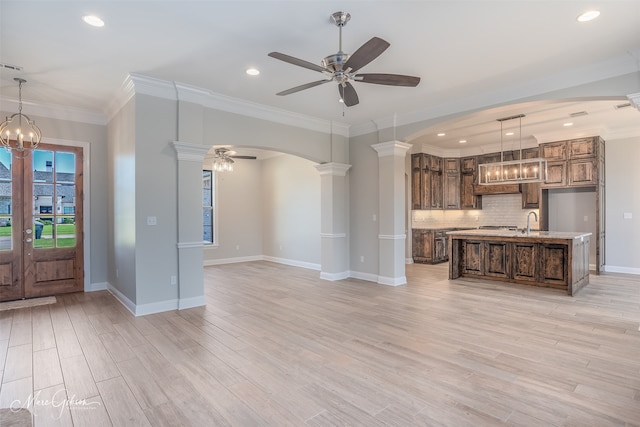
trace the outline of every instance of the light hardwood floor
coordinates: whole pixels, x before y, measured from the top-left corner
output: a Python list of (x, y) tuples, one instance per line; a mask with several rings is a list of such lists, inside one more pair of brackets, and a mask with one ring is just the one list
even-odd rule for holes
[(205, 268), (207, 306), (135, 318), (107, 292), (65, 295), (54, 305), (0, 312), (0, 408), (29, 406), (36, 426), (70, 425), (91, 427), (140, 425), (247, 426), (464, 426), (503, 425), (526, 426), (640, 426), (640, 277), (617, 275), (591, 276), (591, 283), (574, 298), (555, 290), (473, 280), (448, 281), (446, 266), (407, 265), (408, 285), (394, 288), (354, 279), (332, 282), (318, 280), (319, 272), (265, 262), (254, 262)]

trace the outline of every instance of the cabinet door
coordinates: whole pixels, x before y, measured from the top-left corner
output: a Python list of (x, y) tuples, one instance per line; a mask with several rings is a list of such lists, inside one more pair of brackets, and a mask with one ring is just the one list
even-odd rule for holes
[(444, 172), (447, 173), (458, 173), (460, 169), (460, 159), (456, 158), (445, 158), (444, 161)]
[(594, 157), (596, 156), (597, 144), (597, 138), (585, 138), (581, 139), (572, 140), (568, 141), (569, 147), (569, 158), (572, 159)]
[(500, 162), (502, 158), (502, 154), (500, 153), (489, 153), (491, 154), (487, 154), (480, 156), (478, 156), (477, 161), (478, 165), (479, 164), (493, 163)]
[(527, 183), (521, 184), (522, 202), (522, 209), (535, 209), (539, 208), (539, 201), (540, 183)]
[(541, 157), (550, 160), (567, 160), (567, 150), (565, 141), (560, 141), (558, 142), (544, 143), (539, 145), (540, 153)]
[(421, 263), (430, 262), (432, 258), (431, 251), (432, 246), (430, 242), (432, 239), (432, 234), (429, 230), (421, 229), (412, 229), (412, 251), (413, 259), (415, 263)]
[(460, 164), (461, 172), (466, 173), (474, 173), (476, 169), (477, 160), (475, 156), (472, 157), (460, 158)]
[(439, 262), (443, 262), (448, 259), (447, 242), (448, 242), (446, 238), (439, 237), (434, 239), (434, 256), (433, 263)]
[(566, 289), (568, 282), (568, 274), (567, 267), (572, 267), (568, 262), (568, 246), (566, 245), (544, 243), (539, 245), (541, 261), (540, 281), (548, 285)]
[(443, 209), (443, 176), (441, 171), (431, 171), (431, 209)]
[(505, 242), (485, 242), (483, 250), (484, 262), (485, 269), (484, 273), (486, 276), (502, 278), (509, 278), (511, 269), (510, 262), (510, 254), (509, 252), (510, 244)]
[(568, 164), (569, 186), (592, 186), (597, 184), (598, 182), (597, 178), (596, 159), (585, 159), (583, 160), (570, 160)]
[(519, 160), (520, 158), (520, 154), (519, 150), (511, 150), (509, 151), (504, 151), (502, 157), (504, 161), (508, 161)]
[(476, 196), (474, 193), (474, 184), (475, 178), (473, 173), (462, 173), (461, 178), (460, 205), (461, 209), (481, 209), (481, 196)]
[(460, 209), (460, 174), (456, 172), (457, 173), (446, 173), (444, 180), (444, 209)]
[(483, 249), (483, 242), (481, 241), (462, 240), (462, 275), (484, 275)]
[(567, 180), (567, 161), (554, 161), (547, 163), (547, 178), (541, 187), (545, 188), (562, 187), (566, 186)]
[(435, 156), (431, 155), (430, 158), (430, 166), (429, 166), (431, 171), (442, 171), (443, 167), (443, 159), (440, 157)]
[(420, 159), (420, 154), (413, 154), (411, 164), (412, 166), (411, 170), (412, 194), (412, 209), (417, 210), (422, 209), (422, 203), (421, 198), (422, 190), (421, 185), (422, 187), (422, 171)]
[(538, 244), (532, 243), (514, 242), (513, 245), (512, 264), (513, 278), (517, 280), (530, 281), (534, 282), (538, 280), (538, 265), (539, 261), (538, 250)]
[(534, 148), (530, 148), (524, 149), (522, 151), (522, 157), (523, 159), (527, 159), (538, 158), (539, 156), (539, 148), (537, 147), (532, 147)]
[(428, 168), (426, 167), (421, 170), (421, 193), (420, 198), (421, 208), (426, 210), (431, 209), (431, 174)]

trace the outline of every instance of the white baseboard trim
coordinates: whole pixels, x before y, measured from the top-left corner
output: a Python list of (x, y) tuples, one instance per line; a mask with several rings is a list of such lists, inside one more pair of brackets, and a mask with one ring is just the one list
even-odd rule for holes
[(136, 314), (136, 305), (121, 292), (108, 282), (107, 284), (107, 290), (126, 308), (135, 316)]
[(266, 261), (292, 266), (304, 268), (314, 270), (320, 271), (322, 265), (318, 264), (282, 258), (267, 256), (263, 255), (262, 259)]
[(204, 295), (201, 296), (188, 298), (183, 298), (178, 301), (178, 309), (180, 310), (192, 308), (197, 307), (206, 306), (206, 299)]
[(378, 276), (378, 281), (377, 283), (390, 286), (395, 286), (406, 285), (407, 281), (405, 276), (399, 277), (388, 277)]
[(350, 276), (348, 271), (344, 272), (338, 273), (333, 273), (321, 272), (320, 275), (320, 279), (324, 280), (333, 281), (341, 280), (349, 278)]
[(209, 266), (227, 264), (245, 262), (258, 261), (263, 260), (263, 257), (258, 255), (259, 256), (238, 257), (234, 258), (214, 259), (205, 259), (203, 262), (205, 266)]
[(185, 298), (179, 300), (175, 299), (139, 305), (134, 304), (130, 299), (112, 285), (110, 283), (106, 283), (106, 289), (129, 311), (136, 317), (168, 311), (185, 309), (202, 306), (206, 305), (205, 295), (197, 297)]
[(349, 274), (350, 277), (362, 280), (369, 281), (377, 283), (378, 281), (378, 275), (373, 274), (354, 271), (351, 271)]
[(414, 263), (413, 258), (406, 258), (405, 260), (405, 264), (412, 264)]
[(98, 283), (90, 283), (88, 288), (85, 288), (85, 292), (92, 292), (99, 291), (108, 290), (108, 282), (100, 282)]
[(607, 272), (618, 273), (629, 274), (640, 275), (640, 268), (623, 267), (617, 266), (605, 265), (604, 267), (604, 271)]

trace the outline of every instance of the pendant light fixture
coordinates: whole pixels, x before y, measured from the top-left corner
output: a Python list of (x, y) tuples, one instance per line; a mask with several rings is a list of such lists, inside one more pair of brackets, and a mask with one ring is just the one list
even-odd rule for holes
[[(522, 152), (522, 118), (526, 116), (522, 114), (496, 120), (500, 122), (500, 153), (501, 157), (500, 162), (481, 164), (478, 167), (478, 181), (480, 185), (491, 185), (508, 184), (531, 183), (542, 182), (546, 181), (547, 171), (547, 163), (546, 159), (537, 157), (528, 159), (523, 159)], [(519, 138), (520, 142), (519, 153), (519, 159), (508, 161), (504, 161), (503, 141), (503, 123), (506, 121), (519, 119)]]
[(18, 83), (19, 91), (19, 107), (18, 112), (5, 119), (0, 125), (0, 142), (4, 148), (12, 152), (17, 158), (24, 158), (37, 148), (41, 140), (41, 132), (35, 122), (26, 115), (22, 113), (22, 85), (27, 81), (21, 78), (13, 78)]

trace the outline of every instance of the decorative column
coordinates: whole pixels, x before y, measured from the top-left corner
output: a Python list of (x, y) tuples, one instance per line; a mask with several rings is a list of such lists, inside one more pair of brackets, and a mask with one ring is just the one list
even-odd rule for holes
[(405, 163), (406, 155), (412, 144), (394, 141), (371, 145), (378, 152), (379, 162), (379, 236), (379, 264), (378, 283), (395, 286), (406, 284), (405, 267), (405, 243), (406, 239), (405, 224)]
[(315, 166), (321, 176), (321, 268), (320, 279), (335, 281), (349, 277), (349, 266), (348, 261), (349, 257), (347, 237), (348, 211), (347, 172), (352, 165), (336, 163), (326, 163)]
[(206, 305), (204, 293), (203, 258), (202, 211), (202, 164), (209, 147), (174, 141), (173, 146), (177, 153), (178, 165), (178, 244), (178, 309), (183, 309)]

